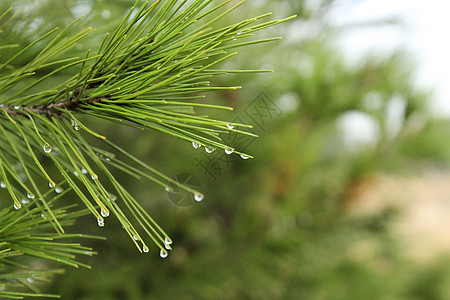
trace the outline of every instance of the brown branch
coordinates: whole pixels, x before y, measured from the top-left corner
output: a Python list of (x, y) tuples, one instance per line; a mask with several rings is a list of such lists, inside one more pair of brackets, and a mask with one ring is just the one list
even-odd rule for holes
[(109, 100), (109, 97), (100, 97), (84, 101), (79, 100), (75, 101), (76, 96), (72, 97), (72, 98), (65, 102), (53, 103), (49, 105), (35, 106), (20, 106), (20, 107), (9, 105), (2, 107), (9, 115), (18, 115), (22, 112), (31, 112), (37, 114), (45, 115), (50, 118), (56, 115), (61, 116), (61, 109), (65, 109), (67, 110), (74, 111), (81, 105), (87, 105), (96, 103), (100, 103), (103, 100)]
[[(45, 115), (49, 118), (52, 118), (55, 114), (61, 117), (62, 113), (61, 110), (64, 109), (74, 111), (81, 105), (88, 105), (96, 103), (99, 103), (103, 100), (109, 100), (112, 98), (109, 96), (103, 97), (99, 97), (84, 101), (79, 100), (80, 88), (79, 89), (75, 90), (72, 97), (66, 101), (57, 103), (53, 103), (49, 105), (35, 106), (23, 106), (9, 105), (1, 106), (8, 114), (14, 116), (19, 115), (23, 112), (31, 112), (35, 114)], [(99, 82), (88, 85), (87, 89), (92, 88), (103, 83), (104, 82)], [(113, 68), (116, 68), (122, 65), (128, 61), (124, 60), (117, 65)], [(140, 55), (140, 53), (136, 53), (131, 56), (131, 60), (132, 59)], [(103, 76), (101, 71), (96, 77)], [(152, 38), (151, 42), (155, 41)]]

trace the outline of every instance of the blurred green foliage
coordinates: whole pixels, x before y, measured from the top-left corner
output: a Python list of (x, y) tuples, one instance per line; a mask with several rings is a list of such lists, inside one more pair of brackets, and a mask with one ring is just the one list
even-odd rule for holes
[[(248, 161), (232, 158), (220, 172), (189, 145), (161, 134), (150, 132), (144, 134), (135, 130), (101, 122), (95, 125), (98, 131), (130, 149), (139, 157), (170, 176), (185, 172), (194, 174), (200, 180), (206, 197), (204, 203), (186, 208), (175, 207), (159, 187), (136, 181), (126, 183), (130, 191), (173, 237), (175, 249), (165, 261), (155, 253), (141, 255), (131, 245), (115, 221), (99, 229), (89, 218), (80, 219), (74, 231), (105, 235), (109, 241), (95, 241), (91, 244), (100, 254), (86, 262), (93, 266), (93, 270), (67, 270), (67, 275), (57, 277), (47, 291), (61, 294), (63, 299), (375, 299), (450, 299), (450, 260), (445, 257), (431, 265), (415, 262), (403, 255), (402, 248), (388, 230), (389, 223), (396, 219), (397, 211), (388, 209), (378, 215), (361, 218), (348, 216), (349, 200), (357, 187), (378, 172), (406, 172), (431, 164), (448, 165), (448, 121), (430, 119), (425, 108), (428, 94), (416, 88), (412, 78), (413, 65), (403, 53), (395, 53), (388, 57), (370, 57), (358, 64), (348, 65), (336, 44), (341, 32), (324, 21), (326, 13), (337, 1), (262, 0), (248, 3), (234, 14), (250, 14), (271, 11), (279, 18), (295, 13), (300, 16), (290, 23), (271, 29), (278, 35), (288, 37), (281, 42), (239, 50), (240, 54), (231, 64), (240, 69), (275, 69), (273, 74), (227, 76), (221, 78), (223, 84), (241, 84), (245, 87), (241, 91), (211, 94), (206, 98), (209, 103), (232, 105), (236, 112), (217, 115), (221, 119), (248, 118), (248, 109), (263, 91), (275, 115), (269, 116), (263, 109), (264, 126), (254, 126), (260, 138), (250, 143), (249, 150), (256, 158)], [(24, 1), (14, 3), (28, 3), (23, 26), (38, 23), (36, 31), (68, 23), (84, 9), (87, 13), (84, 23), (103, 32), (113, 27), (133, 1)], [(352, 113), (371, 121), (376, 129), (368, 144), (348, 143), (342, 124)], [(392, 129), (389, 111), (394, 103), (401, 103), (402, 110), (395, 121), (400, 125), (396, 130)], [(97, 47), (95, 39), (80, 45), (80, 49)], [(19, 37), (32, 40), (34, 31)], [(207, 165), (206, 169), (198, 165), (199, 161)], [(8, 4), (3, 0), (0, 9)]]

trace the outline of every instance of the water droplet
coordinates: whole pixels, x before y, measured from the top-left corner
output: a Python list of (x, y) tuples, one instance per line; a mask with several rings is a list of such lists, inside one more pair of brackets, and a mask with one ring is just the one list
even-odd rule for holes
[(162, 249), (161, 249), (160, 253), (160, 257), (162, 258), (166, 258), (168, 256), (168, 252), (166, 250)]
[(200, 202), (204, 199), (204, 195), (202, 193), (196, 192), (194, 194), (194, 200), (198, 202)]
[(22, 207), (20, 203), (18, 202), (19, 203), (14, 203), (14, 209), (18, 210), (19, 209)]
[(211, 153), (215, 151), (215, 149), (214, 148), (206, 147), (205, 146), (205, 150), (207, 153)]
[(55, 186), (55, 183), (52, 181), (49, 182), (49, 187), (52, 188), (56, 187)]
[(55, 187), (55, 191), (58, 195), (59, 194), (64, 190), (62, 188), (58, 187), (56, 189)]
[(136, 241), (138, 241), (138, 237), (136, 236), (131, 237)]
[(20, 106), (18, 105), (14, 105), (14, 109), (16, 110), (20, 109)]
[(107, 157), (104, 159), (109, 162), (111, 161), (111, 159)]
[(2, 188), (6, 188), (6, 184), (2, 181), (0, 183), (0, 187)]
[(167, 192), (171, 192), (174, 190), (172, 188), (167, 186), (166, 188), (165, 186), (165, 191)]
[(21, 200), (24, 205), (25, 205), (29, 204), (29, 200), (24, 198), (24, 199)]
[(243, 154), (241, 155), (240, 155), (242, 159), (246, 160), (249, 159), (249, 156)]
[(52, 147), (47, 143), (45, 145), (44, 143), (43, 150), (45, 153), (50, 153), (52, 151)]
[(165, 249), (167, 250), (171, 250), (173, 249), (169, 246), (171, 245), (164, 244)]
[(27, 278), (28, 283), (33, 283), (36, 281), (32, 278), (31, 277)]
[(232, 154), (234, 151), (234, 149), (232, 148), (225, 148), (225, 153), (228, 155)]
[(145, 245), (144, 244), (142, 250), (144, 253), (148, 253), (149, 252), (149, 248)]
[(236, 126), (232, 124), (228, 124), (225, 126), (229, 129), (234, 129), (235, 127)]
[(73, 174), (78, 177), (79, 176), (78, 172), (75, 171)]
[(88, 174), (88, 171), (87, 170), (83, 168), (82, 170), (81, 168), (81, 173), (84, 174)]
[(46, 217), (42, 212), (41, 215), (42, 219), (46, 219)]
[(98, 225), (99, 227), (103, 227), (104, 225), (104, 221), (103, 217), (99, 216), (97, 218)]
[(200, 144), (196, 142), (192, 142), (192, 146), (196, 149), (200, 148), (202, 146)]
[(99, 177), (95, 174), (92, 174), (91, 176), (92, 180), (97, 180), (98, 178)]
[(74, 129), (78, 131), (79, 130), (79, 126), (77, 121), (73, 119), (72, 120), (72, 127), (74, 127)]
[(238, 32), (237, 35), (241, 35), (242, 33), (243, 32)]
[(34, 199), (35, 198), (34, 193), (33, 195), (30, 191), (28, 194), (27, 192), (27, 198), (32, 199)]
[(108, 217), (110, 214), (109, 210), (105, 208), (103, 208), (102, 207), (101, 212), (102, 217)]
[(170, 238), (166, 236), (165, 239), (164, 243), (168, 245), (171, 245), (173, 243), (171, 239)]

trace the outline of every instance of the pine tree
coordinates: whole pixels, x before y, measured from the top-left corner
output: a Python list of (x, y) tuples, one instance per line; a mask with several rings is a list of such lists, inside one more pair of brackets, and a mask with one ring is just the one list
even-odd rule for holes
[[(82, 238), (101, 238), (82, 234), (67, 234), (64, 229), (81, 216), (91, 214), (101, 228), (110, 214), (116, 218), (140, 252), (147, 253), (152, 243), (158, 248), (162, 259), (168, 255), (172, 242), (169, 236), (116, 178), (113, 174), (117, 170), (137, 179), (148, 179), (168, 190), (174, 185), (189, 192), (195, 201), (202, 202), (204, 195), (190, 187), (180, 184), (128, 152), (130, 148), (112, 142), (98, 130), (86, 124), (105, 120), (144, 130), (151, 129), (165, 133), (190, 143), (196, 148), (204, 147), (206, 152), (221, 151), (247, 159), (252, 156), (222, 142), (220, 135), (231, 132), (255, 137), (248, 124), (232, 123), (196, 114), (196, 108), (231, 110), (230, 107), (207, 104), (202, 101), (207, 92), (236, 89), (240, 86), (212, 86), (209, 78), (219, 75), (244, 72), (268, 72), (264, 70), (221, 70), (217, 64), (236, 56), (235, 48), (277, 40), (279, 38), (251, 39), (253, 33), (288, 20), (267, 20), (271, 14), (260, 15), (234, 24), (219, 25), (222, 18), (240, 6), (244, 1), (231, 6), (231, 0), (217, 4), (212, 0), (179, 1), (175, 0), (150, 2), (137, 0), (112, 34), (102, 36), (91, 27), (74, 33), (79, 18), (63, 29), (53, 28), (27, 45), (17, 44), (11, 41), (20, 31), (20, 12), (10, 8), (0, 12), (0, 167), (1, 186), (9, 196), (2, 197), (3, 208), (0, 212), (0, 297), (19, 299), (26, 296), (53, 296), (40, 294), (30, 283), (62, 272), (61, 269), (33, 269), (29, 265), (33, 259), (38, 258), (76, 267), (90, 267), (78, 261), (76, 255), (94, 255), (95, 251), (72, 241)], [(100, 41), (99, 46), (77, 51), (76, 45), (84, 40)], [(80, 209), (75, 206), (81, 201), (86, 208)]]

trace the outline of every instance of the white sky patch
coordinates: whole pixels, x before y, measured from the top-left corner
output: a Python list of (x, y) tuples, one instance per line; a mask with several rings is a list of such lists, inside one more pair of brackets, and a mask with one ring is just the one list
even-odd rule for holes
[(342, 137), (346, 146), (353, 151), (358, 151), (365, 147), (369, 145), (374, 146), (379, 137), (380, 131), (379, 124), (370, 115), (357, 111), (349, 111), (341, 116), (338, 121), (338, 127), (341, 131)]
[(362, 58), (366, 53), (387, 54), (396, 49), (405, 49), (415, 57), (418, 65), (417, 74), (417, 82), (421, 87), (428, 88), (434, 91), (431, 101), (430, 110), (437, 116), (450, 116), (450, 77), (449, 73), (450, 65), (450, 44), (448, 32), (450, 25), (450, 19), (447, 15), (450, 11), (450, 2), (439, 0), (395, 0), (366, 0), (362, 1), (343, 1), (332, 14), (332, 23), (337, 25), (368, 22), (385, 18), (396, 17), (400, 18), (403, 26), (382, 26), (378, 28), (365, 27), (361, 29), (348, 31), (341, 40), (342, 46), (349, 58), (353, 60), (357, 57)]

